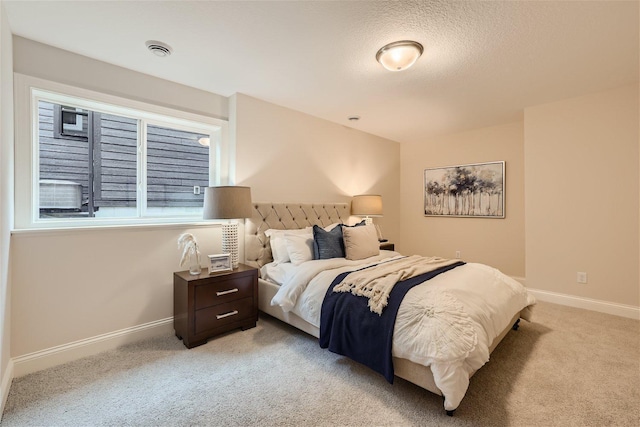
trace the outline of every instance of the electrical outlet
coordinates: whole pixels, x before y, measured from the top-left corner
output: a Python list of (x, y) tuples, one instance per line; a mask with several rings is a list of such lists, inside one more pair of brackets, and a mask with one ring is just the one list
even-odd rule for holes
[(455, 252), (455, 255), (456, 259), (460, 259), (461, 257), (461, 253), (459, 250)]
[(200, 186), (193, 186), (193, 193), (194, 195), (198, 195), (201, 194), (201, 190)]
[(577, 272), (577, 283), (583, 284), (587, 284), (587, 273), (585, 272)]

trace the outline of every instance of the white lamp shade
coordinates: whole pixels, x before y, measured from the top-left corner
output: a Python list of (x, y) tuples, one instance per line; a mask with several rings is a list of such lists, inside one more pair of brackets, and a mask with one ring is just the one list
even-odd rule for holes
[(391, 43), (381, 48), (376, 55), (376, 60), (385, 68), (390, 71), (400, 71), (408, 68), (414, 64), (423, 52), (423, 46), (419, 43), (412, 41), (400, 41)]
[(382, 216), (383, 212), (382, 201), (382, 195), (357, 195), (353, 197), (351, 205), (351, 211), (352, 215), (359, 216)]
[(218, 186), (214, 187), (206, 187), (204, 196), (203, 219), (230, 219), (247, 218), (252, 216), (252, 207), (250, 187), (234, 186)]

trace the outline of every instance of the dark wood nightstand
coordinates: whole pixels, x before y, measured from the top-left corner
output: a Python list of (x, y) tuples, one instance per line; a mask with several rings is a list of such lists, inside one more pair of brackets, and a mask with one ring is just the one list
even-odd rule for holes
[(200, 275), (192, 275), (187, 271), (178, 272), (174, 273), (174, 327), (176, 336), (181, 339), (187, 348), (191, 348), (206, 343), (209, 338), (237, 328), (244, 330), (255, 327), (258, 317), (258, 269), (240, 263), (238, 267), (232, 271), (209, 274), (207, 269), (203, 269)]
[(388, 242), (383, 242), (381, 243), (380, 244), (380, 249), (383, 250), (387, 250), (394, 251), (395, 246), (394, 243)]

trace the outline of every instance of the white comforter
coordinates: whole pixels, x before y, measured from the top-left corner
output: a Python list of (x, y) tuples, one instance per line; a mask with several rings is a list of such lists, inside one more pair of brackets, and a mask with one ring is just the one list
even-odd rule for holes
[[(514, 315), (529, 306), (535, 304), (535, 300), (521, 284), (497, 270), (482, 264), (469, 263), (437, 276), (421, 285), (413, 287), (406, 295), (399, 309), (394, 329), (392, 352), (394, 357), (404, 358), (431, 368), (435, 382), (445, 397), (444, 406), (446, 410), (455, 410), (466, 393), (471, 375), (489, 360), (489, 347), (495, 338), (508, 326)], [(319, 328), (322, 302), (331, 282), (340, 273), (376, 263), (386, 258), (397, 257), (397, 253), (382, 251), (381, 255), (360, 261), (351, 261), (341, 258), (304, 262), (286, 274), (279, 290), (272, 300), (271, 305), (280, 305), (284, 311), (291, 311), (313, 325)], [(435, 300), (449, 302), (457, 311), (447, 324), (467, 330), (460, 342), (451, 341), (445, 336), (449, 331), (434, 327), (433, 309), (428, 305)], [(441, 310), (440, 316), (450, 315), (445, 312)]]

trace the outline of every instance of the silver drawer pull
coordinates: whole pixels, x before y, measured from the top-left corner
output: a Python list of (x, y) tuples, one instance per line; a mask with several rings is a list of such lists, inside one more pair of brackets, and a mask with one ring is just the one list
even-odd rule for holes
[(224, 314), (216, 315), (216, 318), (217, 320), (231, 316), (239, 314), (237, 310), (234, 310), (230, 312)]
[(233, 293), (238, 292), (238, 288), (234, 288), (229, 290), (216, 292), (217, 297), (218, 296), (221, 296)]

